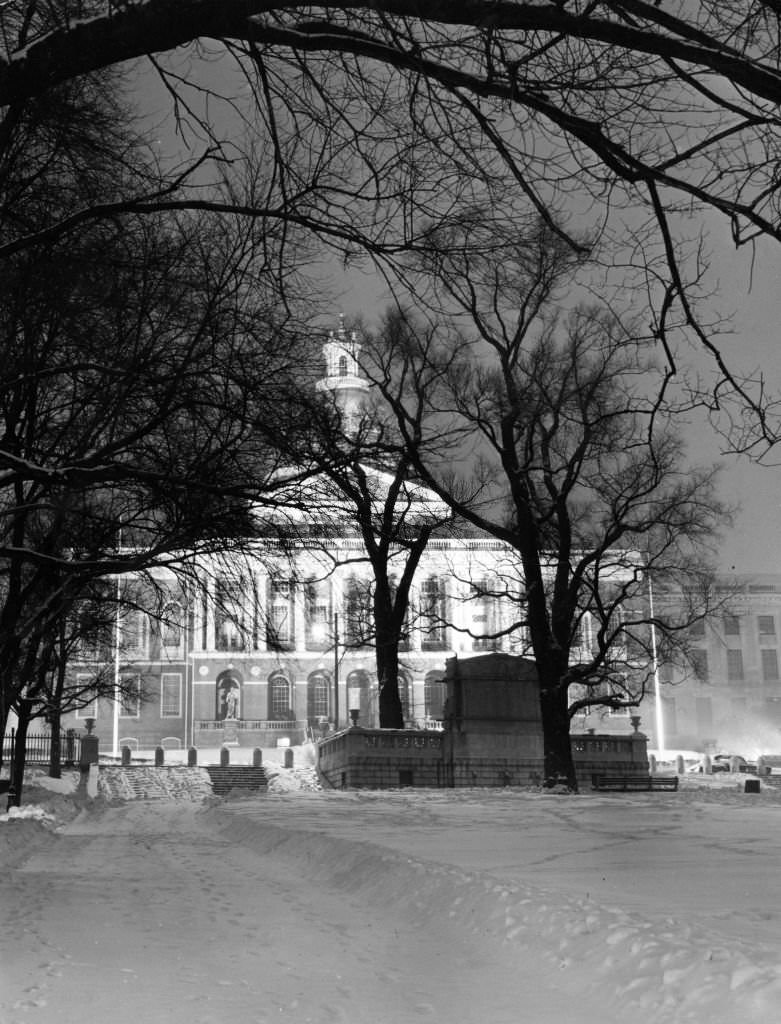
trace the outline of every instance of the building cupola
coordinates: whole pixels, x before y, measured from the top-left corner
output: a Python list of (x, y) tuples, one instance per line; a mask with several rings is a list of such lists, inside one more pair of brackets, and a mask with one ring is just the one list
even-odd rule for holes
[(362, 375), (358, 361), (358, 357), (361, 347), (355, 331), (346, 332), (343, 313), (339, 319), (339, 327), (336, 332), (330, 331), (323, 348), (326, 367), (326, 376), (317, 382), (316, 387), (318, 391), (331, 393), (334, 402), (341, 412), (346, 427), (356, 424), (366, 405), (366, 400), (370, 385)]

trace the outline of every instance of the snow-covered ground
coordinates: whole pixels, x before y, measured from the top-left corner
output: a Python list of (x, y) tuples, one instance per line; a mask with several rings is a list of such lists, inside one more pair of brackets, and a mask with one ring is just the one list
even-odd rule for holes
[(402, 1024), (443, 1019), (452, 1024), (615, 1024), (628, 1018), (663, 1024), (717, 1021), (771, 1024), (781, 1012), (781, 783), (763, 779), (760, 794), (746, 794), (741, 776), (685, 777), (678, 793), (557, 795), (515, 790), (320, 792), (311, 767), (290, 771), (272, 764), (270, 793), (222, 800), (179, 791), (172, 800), (117, 800), (75, 789), (76, 774), (55, 783), (39, 775), (28, 782), (26, 811), (13, 817), (0, 815), (0, 856), (5, 867), (0, 905), (0, 1020), (4, 1024), (87, 1024), (104, 1019), (115, 1024), (210, 1024), (281, 1021), (358, 1024)]

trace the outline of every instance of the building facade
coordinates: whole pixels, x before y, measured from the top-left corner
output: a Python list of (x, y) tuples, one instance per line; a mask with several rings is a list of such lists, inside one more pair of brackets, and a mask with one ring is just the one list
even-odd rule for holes
[[(157, 579), (147, 612), (138, 593), (132, 610), (122, 615), (116, 651), (89, 652), (72, 666), (83, 686), (91, 675), (106, 680), (113, 672), (122, 684), (123, 699), (97, 698), (63, 724), (77, 727), (92, 717), (103, 740), (111, 733), (130, 746), (215, 747), (224, 743), (255, 747), (300, 742), (304, 737), (347, 725), (354, 714), (362, 725), (378, 726), (378, 684), (368, 601), (372, 574), (357, 536), (308, 538), (282, 550), (272, 542), (259, 541), (239, 559), (216, 559), (201, 566), (201, 582), (194, 599), (182, 596), (173, 577)], [(431, 539), (420, 563), (412, 590), (408, 625), (400, 652), (400, 690), (406, 726), (435, 727), (442, 717), (446, 659), (494, 650), (527, 653), (525, 629), (511, 629), (518, 605), (487, 594), (486, 580), (508, 577), (511, 561), (505, 545), (485, 538), (447, 538)], [(161, 611), (160, 593), (169, 588)]]
[[(307, 493), (289, 495), (294, 524), (284, 544), (259, 537), (237, 555), (200, 560), (197, 583), (185, 597), (174, 578), (159, 576), (146, 609), (142, 590), (117, 626), (113, 653), (88, 651), (73, 667), (83, 685), (98, 675), (104, 681), (113, 674), (121, 699), (98, 699), (77, 712), (70, 726), (92, 717), (104, 738), (110, 728), (115, 745), (216, 747), (225, 743), (251, 747), (292, 743), (348, 724), (352, 717), (369, 727), (378, 725), (378, 685), (370, 604), (372, 573), (348, 503), (325, 479), (311, 481)], [(430, 541), (417, 569), (401, 651), (400, 690), (406, 726), (436, 725), (442, 717), (445, 662), (451, 656), (493, 650), (527, 653), (523, 629), (512, 630), (513, 602), (491, 599), (487, 581), (501, 579), (509, 594), (519, 579), (514, 559), (504, 545), (489, 539), (445, 536)], [(343, 427), (348, 434), (360, 421), (370, 389), (360, 370), (358, 338), (341, 323), (324, 344), (325, 375), (315, 386), (340, 409)], [(447, 509), (426, 489), (406, 482), (399, 497), (405, 528), (447, 520)], [(365, 466), (380, 501), (392, 478), (378, 467)], [(390, 573), (402, 574), (405, 550), (402, 544), (391, 556)]]
[(609, 712), (600, 709), (589, 715), (578, 715), (573, 722), (573, 732), (603, 732), (624, 731), (627, 717), (639, 716), (642, 730), (649, 738), (649, 749), (736, 753), (752, 759), (761, 754), (781, 754), (781, 675), (778, 652), (781, 647), (781, 574), (736, 575), (724, 576), (715, 583), (717, 612), (688, 630), (687, 644), (690, 664), (684, 666), (658, 663), (656, 684), (650, 688), (638, 708)]

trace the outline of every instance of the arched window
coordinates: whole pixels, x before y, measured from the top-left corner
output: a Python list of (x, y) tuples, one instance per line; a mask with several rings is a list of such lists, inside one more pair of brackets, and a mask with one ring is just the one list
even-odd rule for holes
[(589, 656), (591, 652), (592, 640), (592, 626), (590, 613), (586, 611), (581, 613), (575, 624), (572, 640), (573, 657), (578, 658), (585, 658)]
[(318, 669), (310, 674), (307, 681), (307, 714), (309, 725), (315, 728), (321, 721), (330, 719), (330, 701), (331, 677), (328, 672)]
[(411, 721), (414, 716), (414, 707), (411, 676), (404, 670), (400, 669), (398, 672), (398, 683), (400, 700), (402, 708), (402, 713), (405, 723)]
[(181, 654), (183, 650), (184, 622), (184, 609), (178, 601), (171, 601), (165, 605), (162, 611), (160, 626), (161, 644), (164, 655), (170, 657)]
[(340, 355), (338, 362), (338, 376), (344, 377), (348, 375), (348, 361), (346, 355)]
[(425, 718), (435, 720), (442, 720), (444, 716), (444, 706), (446, 695), (446, 686), (443, 674), (437, 671), (431, 671), (426, 674), (424, 682), (424, 698)]
[(372, 686), (372, 681), (368, 672), (363, 669), (357, 669), (348, 673), (345, 681), (346, 685), (347, 712), (354, 710), (359, 710), (359, 723), (365, 726), (370, 726), (372, 719), (372, 690), (377, 691)]
[(269, 676), (268, 685), (268, 719), (272, 721), (284, 721), (293, 720), (295, 716), (291, 704), (291, 694), (292, 688), (289, 678), (281, 671), (277, 670)]

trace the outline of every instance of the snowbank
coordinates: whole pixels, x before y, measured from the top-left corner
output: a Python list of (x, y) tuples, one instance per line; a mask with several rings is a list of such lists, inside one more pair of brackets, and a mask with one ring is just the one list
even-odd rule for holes
[[(191, 878), (215, 879), (216, 859), (239, 847), (264, 880), (274, 864), (306, 883), (307, 900), (329, 891), (371, 909), (370, 919), (381, 924), (389, 910), (421, 931), (438, 927), (444, 936), (468, 934), (487, 950), (501, 948), (520, 965), (540, 955), (566, 992), (582, 993), (622, 1018), (640, 1015), (661, 1024), (700, 1024), (725, 1017), (746, 1024), (768, 1024), (781, 1004), (780, 924), (772, 889), (761, 890), (762, 878), (771, 886), (779, 871), (776, 836), (781, 825), (781, 786), (763, 780), (760, 794), (744, 793), (745, 776), (684, 777), (679, 793), (556, 796), (539, 791), (481, 790), (320, 791), (314, 769), (268, 765), (269, 793), (198, 802), (202, 773), (167, 772), (176, 782), (164, 799), (144, 799), (143, 793), (90, 800), (78, 788), (78, 772), (54, 790), (31, 779), (26, 792), (31, 803), (0, 817), (0, 859), (10, 866), (58, 841), (53, 834), (75, 817), (77, 827), (64, 828), (75, 867), (87, 876), (126, 869), (133, 884), (112, 886), (115, 920), (136, 921), (139, 878), (144, 878), (144, 905), (156, 905), (155, 887), (181, 881), (183, 857)], [(186, 962), (191, 955), (187, 929), (172, 925), (165, 956)], [(663, 852), (662, 891), (647, 881), (654, 866), (644, 858), (651, 838)], [(286, 917), (285, 941), (295, 953), (299, 928), (309, 929), (307, 913)], [(102, 830), (110, 819), (106, 842), (126, 831), (117, 855), (107, 859)], [(179, 826), (186, 819), (204, 834), (203, 854)], [(208, 898), (201, 909), (176, 896), (175, 905), (212, 919)], [(572, 1024), (604, 1024), (604, 1017), (573, 1012)], [(149, 859), (148, 842), (168, 843), (159, 857)], [(310, 915), (320, 913), (316, 902), (305, 904)], [(172, 875), (162, 873), (170, 855)], [(141, 915), (139, 927), (151, 927)]]

